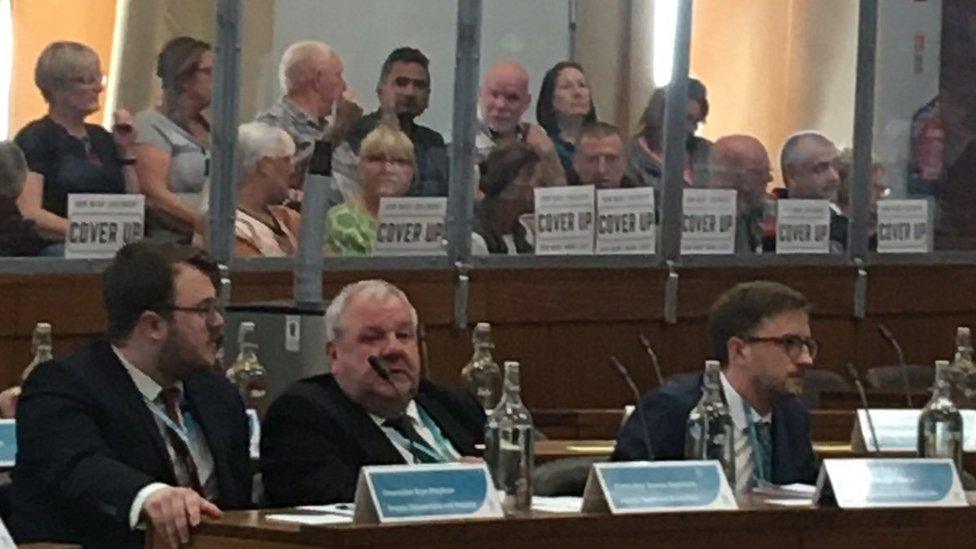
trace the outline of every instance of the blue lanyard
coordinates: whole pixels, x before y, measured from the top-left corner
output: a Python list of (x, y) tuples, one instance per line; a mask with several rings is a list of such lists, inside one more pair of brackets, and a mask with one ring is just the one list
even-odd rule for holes
[[(165, 412), (160, 409), (158, 404), (143, 397), (144, 400), (148, 405), (152, 413), (164, 423), (169, 428), (174, 431), (187, 446), (187, 448), (191, 448), (189, 428), (183, 425), (179, 425), (173, 421)], [(186, 415), (182, 415), (184, 419), (183, 423), (188, 423)]]
[(446, 449), (450, 443), (446, 439), (438, 427), (429, 416), (423, 408), (418, 405), (416, 407), (421, 422), (425, 425), (432, 435), (434, 439), (434, 444), (432, 445), (418, 433), (416, 434), (427, 444), (413, 444), (405, 437), (395, 430), (391, 432), (395, 436), (402, 446), (411, 450), (411, 454), (415, 451), (422, 452), (440, 462), (447, 463), (457, 461)]
[(752, 419), (752, 410), (742, 398), (742, 406), (748, 426), (749, 438), (752, 449), (755, 466), (754, 477), (758, 482), (767, 481), (768, 477), (766, 475), (765, 466), (764, 451), (762, 447), (758, 442), (758, 436), (756, 430), (755, 424)]

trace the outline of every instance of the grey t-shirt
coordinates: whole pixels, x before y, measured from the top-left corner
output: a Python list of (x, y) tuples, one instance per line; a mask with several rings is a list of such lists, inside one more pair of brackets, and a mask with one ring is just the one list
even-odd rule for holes
[(168, 183), (169, 189), (186, 202), (190, 208), (200, 211), (202, 192), (209, 177), (209, 169), (210, 157), (209, 144), (201, 141), (168, 118), (156, 108), (150, 108), (137, 114), (135, 118), (135, 126), (138, 132), (138, 141), (164, 150), (170, 154), (172, 158)]

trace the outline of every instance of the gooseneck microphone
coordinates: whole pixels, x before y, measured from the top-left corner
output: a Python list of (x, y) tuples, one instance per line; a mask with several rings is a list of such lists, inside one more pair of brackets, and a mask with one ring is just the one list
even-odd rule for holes
[(650, 358), (658, 384), (658, 386), (663, 386), (664, 382), (662, 373), (659, 361), (655, 351), (653, 349), (648, 338), (643, 334), (639, 334), (639, 339), (646, 352)]
[(611, 356), (609, 360), (609, 364), (611, 368), (624, 382), (633, 393), (635, 405), (635, 411), (638, 415), (638, 419), (641, 425), (641, 432), (642, 438), (647, 454), (647, 460), (654, 460), (654, 453), (652, 445), (650, 441), (650, 435), (644, 411), (640, 402), (640, 392), (629, 371), (615, 356)]
[[(846, 365), (848, 374), (858, 391), (868, 424), (869, 430), (871, 434), (875, 454), (880, 454), (880, 448), (871, 413), (865, 390), (857, 370), (849, 361)], [(866, 450), (871, 451), (865, 443)]]
[(909, 408), (913, 407), (907, 366), (902, 349), (897, 339), (888, 327), (883, 324), (879, 323), (877, 327), (880, 334), (895, 350), (898, 360), (901, 372), (907, 404)]
[[(404, 414), (399, 417), (394, 419), (389, 419), (383, 424), (387, 424), (396, 430), (408, 440), (410, 447), (410, 453), (415, 463), (421, 463), (416, 447), (414, 436), (418, 436), (415, 431), (412, 425), (408, 424), (409, 418)], [(385, 360), (376, 355), (372, 355), (367, 358), (368, 363), (376, 374), (394, 389), (394, 390), (402, 399), (403, 395), (399, 389), (392, 381), (390, 369)], [(393, 425), (401, 425), (399, 430)]]

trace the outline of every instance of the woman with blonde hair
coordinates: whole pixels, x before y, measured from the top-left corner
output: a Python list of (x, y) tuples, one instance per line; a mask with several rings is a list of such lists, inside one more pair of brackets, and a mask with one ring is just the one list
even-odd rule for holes
[(48, 105), (48, 115), (30, 123), (17, 134), (15, 140), (26, 156), (29, 172), (17, 205), (25, 218), (34, 222), (39, 230), (50, 243), (40, 255), (62, 256), (68, 228), (67, 211), (69, 193), (135, 193), (139, 190), (133, 154), (136, 133), (131, 115), (124, 109), (115, 111), (112, 134), (97, 125), (85, 123), (85, 119), (100, 108), (99, 97), (104, 87), (104, 77), (97, 54), (88, 46), (75, 42), (53, 42), (43, 50), (35, 66), (35, 82)]
[(342, 203), (330, 208), (327, 215), (325, 232), (326, 253), (334, 255), (367, 255), (373, 253), (377, 237), (379, 204), (382, 197), (400, 197), (405, 195), (409, 189), (416, 169), (416, 163), (413, 144), (404, 132), (382, 123), (362, 140), (357, 171), (360, 184), (359, 192)]

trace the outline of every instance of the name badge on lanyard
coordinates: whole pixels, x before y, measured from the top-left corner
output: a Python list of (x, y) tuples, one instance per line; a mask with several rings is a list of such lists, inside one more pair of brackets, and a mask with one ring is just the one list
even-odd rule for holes
[(749, 440), (753, 453), (755, 468), (753, 475), (757, 482), (770, 481), (770, 472), (765, 470), (765, 450), (761, 444), (759, 444), (757, 430), (752, 415), (752, 411), (743, 398), (742, 406), (748, 425)]

